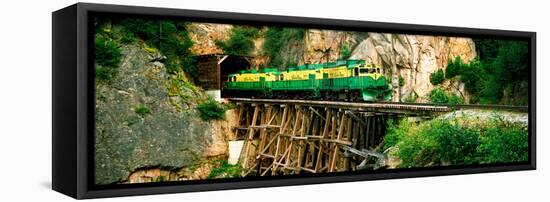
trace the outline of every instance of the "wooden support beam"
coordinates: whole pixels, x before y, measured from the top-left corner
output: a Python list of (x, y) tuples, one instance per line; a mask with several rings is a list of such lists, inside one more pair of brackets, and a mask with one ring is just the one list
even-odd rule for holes
[(351, 111), (347, 110), (346, 112), (345, 110), (345, 114), (349, 116), (358, 122), (363, 125), (367, 125), (366, 124), (362, 119), (357, 116)]
[[(250, 155), (249, 153), (251, 144), (252, 144), (252, 140), (254, 136), (254, 128), (249, 128), (248, 132), (249, 130), (248, 136), (246, 140), (245, 139), (246, 143), (245, 149), (244, 156), (243, 168), (248, 169), (248, 159)], [(253, 126), (256, 124), (258, 115), (260, 110), (260, 106), (255, 106), (254, 112), (251, 124), (250, 126), (252, 127)]]
[(325, 119), (317, 110), (312, 107), (310, 107), (308, 108), (322, 119), (325, 121)]
[[(329, 172), (334, 172), (338, 159), (339, 151), (338, 153), (339, 148), (338, 144), (334, 144), (334, 148), (332, 160), (329, 167)], [(344, 134), (346, 120), (347, 120), (345, 115), (342, 114), (340, 123), (338, 131), (338, 137), (337, 135), (336, 141), (340, 141), (340, 140)]]

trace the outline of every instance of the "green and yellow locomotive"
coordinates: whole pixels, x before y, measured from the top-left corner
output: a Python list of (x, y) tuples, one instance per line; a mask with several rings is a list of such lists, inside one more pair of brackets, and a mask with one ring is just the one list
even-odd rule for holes
[(289, 68), (283, 71), (271, 68), (264, 68), (260, 70), (244, 70), (237, 73), (228, 75), (228, 80), (224, 85), (224, 95), (230, 97), (276, 98), (283, 99), (309, 99), (365, 101), (391, 100), (391, 89), (386, 77), (382, 75), (380, 67), (367, 63), (363, 60), (337, 60), (339, 61), (320, 64), (307, 64), (295, 67)]

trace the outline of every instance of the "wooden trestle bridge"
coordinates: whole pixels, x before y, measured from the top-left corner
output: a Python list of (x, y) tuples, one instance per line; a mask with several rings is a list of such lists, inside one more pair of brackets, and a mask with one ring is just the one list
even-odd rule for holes
[(239, 125), (236, 129), (237, 136), (244, 140), (244, 145), (241, 153), (240, 162), (245, 171), (242, 175), (247, 175), (254, 171), (258, 176), (351, 171), (369, 169), (377, 169), (386, 165), (385, 155), (378, 147), (386, 131), (386, 123), (389, 117), (403, 115), (416, 116), (425, 116), (435, 113), (441, 113), (451, 111), (447, 106), (419, 105), (412, 105), (393, 103), (357, 103), (333, 101), (291, 100), (232, 98), (228, 100), (237, 104), (238, 108)]

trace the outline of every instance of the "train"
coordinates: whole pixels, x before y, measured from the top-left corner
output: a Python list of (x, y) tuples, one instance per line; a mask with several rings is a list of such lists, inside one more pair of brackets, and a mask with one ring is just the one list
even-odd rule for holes
[(387, 101), (391, 100), (392, 94), (391, 86), (388, 80), (381, 72), (381, 67), (364, 61), (366, 60), (336, 60), (338, 61), (315, 64), (306, 64), (288, 68), (280, 71), (275, 68), (262, 68), (258, 70), (242, 70), (236, 73), (229, 74), (227, 80), (223, 85), (222, 93), (227, 97), (265, 98), (286, 99), (338, 100), (349, 101)]

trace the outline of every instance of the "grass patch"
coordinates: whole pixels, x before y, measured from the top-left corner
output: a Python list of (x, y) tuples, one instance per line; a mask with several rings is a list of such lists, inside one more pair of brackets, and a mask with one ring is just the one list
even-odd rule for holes
[(210, 173), (207, 178), (209, 179), (220, 178), (230, 178), (241, 177), (242, 170), (241, 166), (228, 164), (227, 161), (223, 160), (224, 161), (219, 161), (219, 166), (213, 169)]
[(151, 113), (150, 109), (147, 107), (143, 105), (139, 106), (138, 106), (134, 108), (134, 112), (139, 115), (139, 116), (144, 117), (149, 114)]

